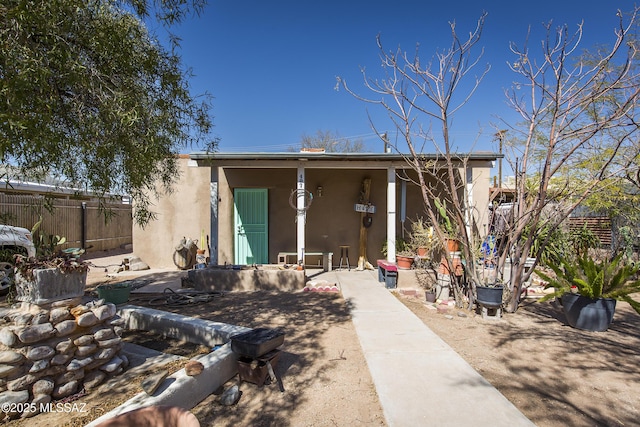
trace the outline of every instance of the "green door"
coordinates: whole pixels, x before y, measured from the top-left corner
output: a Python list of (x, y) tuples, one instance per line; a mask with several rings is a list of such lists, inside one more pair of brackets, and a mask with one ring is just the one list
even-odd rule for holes
[(260, 264), (264, 264), (268, 263), (268, 206), (267, 189), (234, 189), (234, 196), (235, 258), (235, 263), (241, 265)]

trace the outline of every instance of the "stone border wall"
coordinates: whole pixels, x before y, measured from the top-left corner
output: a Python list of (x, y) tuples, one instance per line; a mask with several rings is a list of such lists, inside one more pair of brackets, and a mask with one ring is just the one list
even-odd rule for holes
[(24, 303), (19, 308), (11, 310), (1, 319), (0, 336), (0, 405), (3, 410), (0, 418), (32, 417), (50, 402), (66, 398), (83, 390), (90, 391), (105, 381), (108, 377), (119, 374), (128, 366), (128, 360), (121, 350), (122, 319), (116, 315), (116, 306), (103, 300), (94, 300), (81, 305), (81, 297), (51, 303), (46, 306)]

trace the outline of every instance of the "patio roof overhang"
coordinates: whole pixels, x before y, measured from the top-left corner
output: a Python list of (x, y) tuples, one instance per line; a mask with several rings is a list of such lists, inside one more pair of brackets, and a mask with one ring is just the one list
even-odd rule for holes
[[(398, 153), (338, 153), (316, 152), (286, 152), (274, 153), (256, 152), (220, 153), (194, 152), (189, 155), (190, 160), (199, 166), (217, 168), (243, 168), (252, 169), (271, 168), (296, 169), (296, 189), (300, 195), (305, 193), (305, 169), (381, 169), (387, 171), (387, 261), (395, 261), (396, 213), (396, 170), (412, 169), (411, 161), (415, 158), (409, 155)], [(451, 157), (460, 167), (470, 169), (477, 167), (485, 167), (504, 156), (491, 152), (475, 152), (473, 153), (457, 153)], [(298, 210), (296, 218), (297, 250), (298, 260), (304, 260), (305, 242), (305, 212), (302, 205), (305, 197), (297, 197)], [(437, 154), (421, 154), (418, 158), (426, 162), (431, 161), (441, 162), (444, 168), (446, 164), (446, 156)], [(217, 200), (217, 172), (211, 176), (216, 182), (212, 189), (212, 200)], [(217, 230), (217, 220), (212, 220), (212, 230)], [(406, 181), (402, 180), (401, 186), (406, 185)], [(469, 195), (470, 207), (472, 201)], [(217, 201), (211, 204), (215, 206)]]
[[(189, 159), (197, 161), (198, 166), (210, 166), (258, 168), (291, 168), (304, 161), (309, 167), (322, 168), (359, 168), (386, 169), (390, 167), (401, 168), (410, 167), (408, 161), (414, 159), (410, 154), (386, 153), (342, 153), (288, 152), (252, 152), (224, 153), (194, 152), (189, 155)], [(472, 162), (492, 162), (503, 157), (503, 155), (491, 152), (474, 152), (472, 153), (457, 153), (453, 156), (453, 160), (461, 163), (465, 160)], [(445, 155), (434, 153), (419, 154), (418, 158), (427, 161), (445, 162)]]

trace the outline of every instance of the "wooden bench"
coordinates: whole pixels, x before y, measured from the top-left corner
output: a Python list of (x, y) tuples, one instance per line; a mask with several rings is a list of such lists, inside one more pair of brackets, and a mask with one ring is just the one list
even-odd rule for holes
[[(311, 256), (317, 256), (322, 257), (322, 265), (325, 272), (332, 270), (332, 264), (333, 252), (304, 252), (305, 260), (306, 265), (306, 257)], [(295, 264), (297, 261), (297, 252), (278, 252), (278, 264)], [(289, 262), (289, 257), (294, 257), (294, 262)]]
[(377, 260), (379, 282), (385, 282), (386, 288), (393, 289), (397, 287), (397, 283), (398, 269), (396, 263), (388, 261), (384, 259)]

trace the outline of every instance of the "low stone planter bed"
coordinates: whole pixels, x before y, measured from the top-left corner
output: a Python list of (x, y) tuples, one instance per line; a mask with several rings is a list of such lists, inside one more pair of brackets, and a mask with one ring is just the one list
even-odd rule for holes
[(80, 297), (53, 302), (47, 306), (23, 303), (16, 309), (10, 310), (4, 317), (0, 333), (0, 403), (16, 408), (33, 408), (33, 411), (8, 411), (2, 413), (5, 418), (29, 417), (37, 414), (41, 405), (73, 395), (81, 390), (90, 391), (112, 376), (120, 374), (128, 365), (128, 358), (121, 352), (122, 344), (123, 320), (116, 315), (116, 306), (103, 300), (94, 300), (82, 305)]

